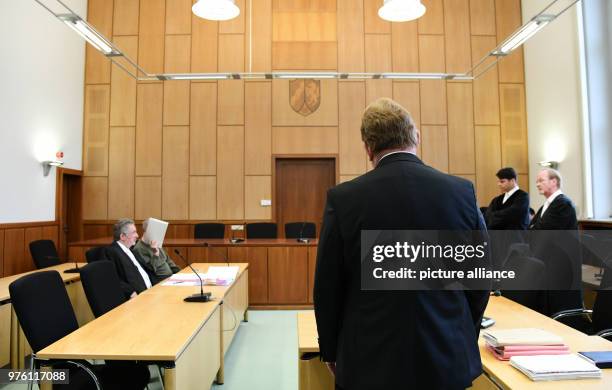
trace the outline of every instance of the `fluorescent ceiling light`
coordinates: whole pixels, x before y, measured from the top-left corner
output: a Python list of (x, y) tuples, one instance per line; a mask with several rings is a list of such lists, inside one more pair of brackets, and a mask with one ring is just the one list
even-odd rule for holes
[(499, 50), (493, 53), (495, 55), (507, 55), (525, 42), (555, 18), (551, 15), (540, 15), (527, 23), (502, 43)]
[(384, 0), (384, 4), (378, 11), (379, 17), (390, 22), (403, 22), (417, 19), (424, 15), (426, 11), (426, 7), (422, 4), (420, 0)]
[(236, 17), (240, 14), (240, 9), (235, 5), (234, 0), (198, 0), (192, 7), (192, 12), (199, 17), (210, 20), (223, 21), (232, 19)]
[(329, 79), (338, 78), (339, 74), (335, 72), (314, 72), (310, 73), (304, 72), (297, 72), (293, 73), (285, 72), (276, 72), (271, 74), (273, 78), (282, 79)]
[(157, 76), (158, 79), (163, 80), (219, 80), (228, 79), (232, 78), (232, 74), (226, 73), (200, 73), (202, 74), (194, 73), (185, 73), (183, 74), (162, 74)]
[(58, 15), (57, 17), (61, 20), (68, 26), (75, 31), (94, 47), (105, 55), (108, 56), (114, 56), (122, 54), (114, 49), (111, 43), (107, 40), (84, 21), (77, 16), (72, 14), (68, 14), (66, 15)]

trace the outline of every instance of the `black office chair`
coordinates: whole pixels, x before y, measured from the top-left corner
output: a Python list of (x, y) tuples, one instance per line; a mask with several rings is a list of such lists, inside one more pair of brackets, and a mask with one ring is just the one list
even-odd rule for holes
[(285, 237), (290, 239), (307, 238), (313, 239), (316, 238), (316, 224), (311, 222), (294, 222), (290, 223), (285, 223)]
[(81, 268), (80, 276), (85, 294), (93, 313), (96, 318), (102, 315), (125, 302), (126, 299), (121, 289), (120, 281), (114, 263), (110, 261), (96, 261)]
[(109, 260), (106, 250), (107, 250), (105, 246), (101, 246), (99, 247), (94, 247), (87, 250), (85, 254), (87, 262), (87, 263), (91, 263), (95, 261), (104, 260)]
[(53, 241), (51, 240), (37, 240), (29, 243), (29, 249), (35, 265), (37, 269), (41, 269), (60, 264), (61, 262), (57, 250)]
[[(21, 277), (9, 285), (9, 289), (12, 305), (28, 342), (32, 348), (31, 367), (39, 369), (41, 364), (36, 357), (36, 353), (79, 328), (78, 324), (62, 279), (57, 271), (44, 271), (34, 273)], [(44, 360), (44, 366), (51, 366), (55, 369), (69, 369), (70, 384), (64, 385), (54, 385), (54, 388), (69, 389), (117, 389), (124, 388), (145, 389), (150, 376), (147, 366), (127, 365), (112, 367), (105, 365), (93, 365), (84, 360)], [(29, 382), (29, 390), (33, 383)]]
[(194, 225), (194, 239), (223, 239), (225, 232), (225, 225), (221, 223), (199, 223)]
[(250, 223), (246, 225), (246, 235), (247, 239), (274, 239), (278, 237), (277, 228), (277, 223), (265, 223)]
[(509, 257), (503, 266), (504, 270), (515, 271), (516, 279), (506, 279), (499, 282), (500, 289), (503, 296), (533, 310), (540, 312), (544, 312), (543, 295), (544, 291), (532, 290), (525, 290), (525, 286), (536, 286), (546, 281), (542, 279), (546, 268), (543, 261), (536, 258), (518, 254)]

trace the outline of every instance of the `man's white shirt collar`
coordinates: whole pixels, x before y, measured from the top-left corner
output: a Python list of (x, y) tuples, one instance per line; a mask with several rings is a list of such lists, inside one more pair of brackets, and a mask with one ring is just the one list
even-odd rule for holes
[(505, 203), (515, 192), (519, 190), (519, 186), (517, 185), (510, 190), (504, 194), (504, 197), (502, 201), (502, 204), (506, 204)]
[(382, 156), (378, 161), (376, 165), (378, 166), (383, 159), (388, 156), (399, 153), (404, 153), (409, 154), (416, 155), (415, 153), (403, 150), (399, 151), (396, 151), (390, 152)]
[(562, 189), (559, 189), (556, 191), (547, 198), (542, 208), (542, 211), (540, 217), (542, 217), (544, 213), (550, 205), (555, 199), (557, 197), (562, 194), (563, 194), (561, 190)]
[(150, 279), (148, 275), (137, 260), (134, 255), (129, 248), (126, 247), (121, 241), (117, 241), (117, 242), (120, 247), (128, 256), (134, 265), (135, 265), (144, 281), (147, 288), (147, 289), (152, 287), (152, 284)]

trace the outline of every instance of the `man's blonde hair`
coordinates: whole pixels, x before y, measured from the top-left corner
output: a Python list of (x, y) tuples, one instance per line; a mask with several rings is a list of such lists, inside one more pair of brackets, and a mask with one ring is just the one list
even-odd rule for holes
[(394, 149), (414, 147), (418, 146), (418, 139), (417, 130), (413, 120), (408, 111), (398, 103), (388, 98), (380, 98), (372, 103), (366, 108), (362, 117), (361, 132), (361, 136), (363, 141), (370, 150), (375, 154), (388, 149)]

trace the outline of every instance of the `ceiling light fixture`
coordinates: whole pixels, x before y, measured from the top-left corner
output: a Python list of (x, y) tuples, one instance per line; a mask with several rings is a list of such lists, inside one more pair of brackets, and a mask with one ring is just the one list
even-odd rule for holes
[(499, 56), (504, 56), (510, 53), (520, 46), (554, 19), (555, 19), (555, 15), (547, 15), (538, 15), (523, 26), (499, 45), (499, 49), (495, 51), (491, 54)]
[(106, 56), (118, 56), (122, 54), (113, 47), (112, 43), (107, 40), (91, 26), (86, 22), (76, 15), (72, 14), (63, 14), (56, 17), (62, 21), (81, 36), (94, 47)]
[(403, 22), (417, 19), (424, 15), (426, 11), (426, 7), (422, 4), (420, 0), (384, 0), (383, 6), (379, 8), (378, 13), (379, 17), (390, 22)]
[(223, 21), (229, 20), (237, 17), (240, 13), (240, 9), (235, 4), (234, 0), (198, 0), (192, 7), (192, 12), (197, 16), (208, 20)]
[(64, 162), (63, 162), (59, 160), (46, 160), (48, 161), (44, 161), (41, 163), (43, 167), (43, 174), (46, 178), (49, 174), (52, 166), (53, 167), (60, 167), (64, 165)]

